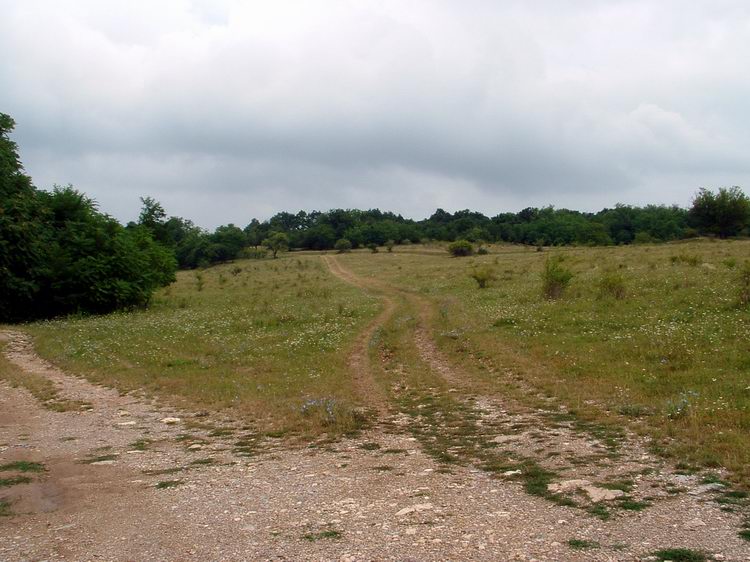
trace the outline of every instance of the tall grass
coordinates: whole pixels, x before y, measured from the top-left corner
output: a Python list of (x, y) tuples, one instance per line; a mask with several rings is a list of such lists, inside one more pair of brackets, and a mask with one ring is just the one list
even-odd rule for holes
[[(506, 372), (521, 378), (544, 393), (555, 396), (581, 414), (620, 424), (633, 419), (668, 452), (694, 463), (725, 465), (750, 484), (750, 355), (750, 306), (737, 306), (738, 301), (747, 303), (750, 275), (737, 272), (750, 255), (750, 241), (695, 241), (685, 243), (602, 248), (559, 248), (554, 251), (565, 256), (562, 266), (576, 272), (575, 283), (569, 283), (564, 300), (539, 299), (538, 280), (551, 265), (531, 248), (496, 245), (490, 255), (457, 260), (438, 254), (415, 256), (396, 252), (387, 262), (375, 256), (350, 256), (347, 261), (357, 273), (382, 277), (394, 285), (416, 291), (430, 299), (437, 309), (435, 331), (440, 346), (464, 371), (505, 393), (510, 392)], [(473, 269), (491, 264), (500, 271), (512, 271), (501, 284), (478, 291), (468, 276)], [(461, 334), (456, 339), (439, 334)], [(733, 269), (723, 263), (738, 263)]]
[[(354, 394), (345, 353), (362, 327), (373, 317), (379, 306), (376, 300), (332, 277), (318, 256), (286, 254), (277, 260), (252, 260), (191, 272), (179, 272), (177, 282), (157, 295), (148, 310), (94, 317), (61, 319), (29, 325), (41, 354), (70, 371), (85, 374), (89, 379), (125, 390), (143, 388), (154, 394), (181, 400), (190, 405), (215, 408), (230, 407), (273, 428), (319, 428), (319, 419), (305, 413), (303, 405), (311, 400), (334, 400), (339, 420), (348, 417), (341, 413), (365, 401)], [(325, 431), (336, 430), (329, 423)]]

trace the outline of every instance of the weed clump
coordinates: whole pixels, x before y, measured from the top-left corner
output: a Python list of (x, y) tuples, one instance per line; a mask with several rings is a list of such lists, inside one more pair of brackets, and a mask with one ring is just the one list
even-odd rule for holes
[(681, 392), (676, 399), (668, 401), (666, 409), (668, 418), (672, 420), (680, 419), (686, 417), (689, 413), (692, 405), (691, 400), (698, 397), (698, 393), (691, 391)]
[(451, 255), (455, 257), (463, 257), (471, 255), (474, 253), (474, 247), (469, 241), (465, 240), (458, 240), (448, 245), (448, 250)]
[(366, 415), (359, 411), (353, 409), (333, 398), (320, 398), (318, 399), (310, 399), (304, 402), (300, 409), (302, 416), (308, 420), (313, 425), (329, 431), (345, 433), (355, 432), (361, 429), (366, 425), (367, 421)]
[(597, 548), (600, 546), (598, 542), (594, 541), (578, 539), (570, 539), (567, 544), (572, 548), (578, 550)]
[(394, 240), (389, 240), (385, 242), (385, 247), (386, 245), (387, 252), (391, 253), (395, 244)]
[(610, 296), (621, 301), (626, 295), (626, 289), (624, 277), (619, 272), (611, 271), (603, 274), (598, 283), (599, 289), (599, 297), (602, 298)]
[(750, 261), (746, 261), (743, 266), (740, 272), (739, 285), (740, 283), (739, 300), (740, 306), (747, 306), (750, 302)]
[(670, 262), (674, 265), (680, 263), (695, 267), (701, 263), (699, 256), (695, 255), (680, 254), (676, 256), (670, 256)]
[(373, 253), (378, 253), (378, 245), (374, 243), (368, 243), (366, 247)]
[(704, 553), (690, 549), (680, 548), (671, 548), (669, 549), (664, 549), (654, 552), (653, 555), (660, 561), (685, 562), (704, 562), (708, 559)]
[(549, 299), (556, 299), (561, 297), (573, 277), (573, 273), (568, 269), (562, 266), (560, 256), (555, 256), (547, 259), (542, 273), (543, 289), (543, 295)]
[(487, 267), (482, 267), (480, 268), (476, 268), (470, 273), (470, 277), (476, 281), (480, 289), (487, 287), (490, 282), (497, 280), (494, 272), (491, 268)]

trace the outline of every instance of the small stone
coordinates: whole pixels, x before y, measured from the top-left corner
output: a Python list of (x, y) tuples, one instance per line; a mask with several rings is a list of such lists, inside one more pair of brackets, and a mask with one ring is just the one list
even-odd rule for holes
[(174, 424), (178, 423), (182, 420), (181, 419), (177, 417), (166, 417), (159, 420), (163, 423), (168, 424)]
[(698, 529), (698, 528), (706, 526), (706, 523), (700, 519), (696, 518), (686, 522), (683, 526), (686, 529), (691, 530)]
[(188, 450), (199, 450), (203, 449), (203, 445), (199, 444), (195, 443), (197, 444), (193, 444), (188, 447)]
[(505, 476), (508, 477), (516, 475), (521, 474), (522, 471), (520, 470), (509, 470), (502, 473), (504, 477)]
[(113, 460), (101, 460), (103, 461), (98, 461), (90, 463), (90, 464), (95, 466), (102, 465), (111, 465), (115, 463), (115, 461)]
[(434, 509), (434, 506), (430, 503), (423, 504), (417, 504), (413, 506), (407, 507), (400, 510), (396, 513), (396, 516), (399, 517), (407, 515), (416, 512), (420, 512)]
[(131, 426), (136, 425), (136, 422), (134, 421), (129, 421), (125, 422), (118, 422), (117, 425), (120, 426)]

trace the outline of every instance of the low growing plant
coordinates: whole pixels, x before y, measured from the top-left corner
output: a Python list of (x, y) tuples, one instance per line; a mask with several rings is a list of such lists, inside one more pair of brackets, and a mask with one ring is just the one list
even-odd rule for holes
[(619, 272), (611, 271), (603, 274), (598, 283), (599, 287), (599, 294), (600, 298), (610, 296), (616, 299), (620, 300), (624, 298), (626, 294), (626, 290), (624, 277)]
[(750, 261), (745, 261), (740, 272), (739, 283), (740, 287), (739, 296), (739, 302), (740, 306), (747, 306), (750, 302)]
[(487, 287), (490, 282), (496, 280), (496, 277), (494, 272), (491, 268), (487, 267), (479, 267), (481, 268), (476, 268), (470, 273), (470, 277), (476, 281), (480, 289)]
[(573, 277), (573, 273), (562, 265), (561, 260), (559, 256), (554, 256), (547, 259), (542, 273), (543, 289), (543, 295), (549, 299), (556, 299), (561, 297)]

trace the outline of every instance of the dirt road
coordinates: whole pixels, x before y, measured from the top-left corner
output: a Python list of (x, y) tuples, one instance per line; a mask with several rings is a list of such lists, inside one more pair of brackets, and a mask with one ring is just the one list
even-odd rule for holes
[[(379, 294), (385, 300), (382, 314), (359, 336), (349, 362), (362, 391), (373, 396), (382, 423), (357, 438), (300, 448), (260, 434), (242, 422), (202, 412), (178, 411), (138, 395), (123, 395), (57, 369), (36, 356), (31, 340), (21, 332), (3, 332), (6, 358), (23, 370), (53, 380), (61, 397), (81, 406), (69, 411), (50, 411), (25, 391), (0, 384), (0, 466), (20, 461), (42, 464), (42, 472), (3, 470), (0, 478), (26, 477), (31, 481), (0, 487), (0, 498), (11, 514), (0, 518), (0, 560), (639, 560), (662, 548), (694, 548), (723, 560), (750, 560), (750, 544), (737, 537), (741, 515), (722, 511), (715, 498), (722, 490), (702, 483), (699, 476), (683, 475), (647, 453), (636, 439), (626, 435), (617, 456), (603, 454), (608, 444), (563, 422), (553, 426), (539, 413), (519, 411), (491, 396), (455, 397), (484, 429), (476, 439), (493, 441), (501, 452), (544, 455), (556, 475), (553, 484), (574, 487), (586, 506), (595, 505), (578, 479), (595, 483), (619, 474), (634, 481), (628, 496), (649, 506), (636, 512), (618, 508), (606, 522), (584, 509), (562, 505), (528, 492), (518, 476), (483, 470), (472, 458), (447, 466), (425, 452), (425, 417), (400, 411), (387, 389), (380, 389), (373, 375), (368, 350), (374, 332), (396, 314), (407, 296), (385, 286), (359, 279), (333, 257), (326, 260), (334, 275)], [(461, 373), (439, 354), (424, 323), (413, 336), (426, 363), (460, 383)], [(445, 429), (432, 419), (436, 433)]]

